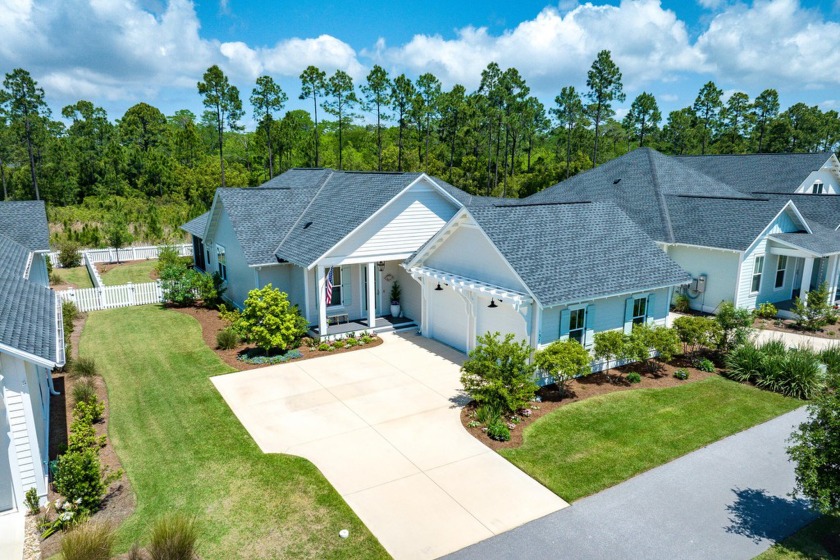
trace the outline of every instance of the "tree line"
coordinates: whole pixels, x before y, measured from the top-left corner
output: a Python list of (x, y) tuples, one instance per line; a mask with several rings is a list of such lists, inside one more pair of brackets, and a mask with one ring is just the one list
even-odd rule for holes
[(798, 102), (782, 111), (776, 90), (767, 89), (754, 98), (737, 91), (724, 100), (724, 93), (712, 80), (701, 87), (693, 104), (663, 116), (654, 95), (643, 91), (633, 100), (623, 119), (616, 120), (616, 104), (626, 101), (621, 72), (606, 49), (598, 54), (587, 73), (585, 92), (570, 86), (561, 87), (549, 108), (536, 98), (516, 68), (504, 69), (492, 62), (482, 72), (479, 87), (470, 93), (462, 84), (445, 90), (437, 77), (427, 72), (412, 80), (404, 74), (393, 76), (377, 64), (359, 85), (342, 69), (329, 75), (312, 65), (300, 74), (300, 98), (310, 103), (311, 110), (285, 110), (289, 97), (271, 76), (259, 76), (247, 100), (257, 129), (246, 132), (241, 124), (246, 115), (241, 94), (217, 65), (209, 68), (196, 88), (206, 110), (200, 116), (184, 109), (167, 116), (150, 104), (139, 102), (114, 121), (90, 99), (61, 108), (62, 121), (54, 119), (41, 88), (24, 68), (6, 74), (0, 93), (0, 178), (3, 199), (43, 199), (54, 207), (77, 205), (89, 197), (149, 198), (186, 204), (193, 214), (208, 206), (217, 186), (255, 186), (292, 167), (333, 167), (338, 169), (428, 172), (475, 194), (522, 197), (644, 145), (671, 154), (722, 154), (835, 151), (840, 143), (840, 118), (837, 112)]

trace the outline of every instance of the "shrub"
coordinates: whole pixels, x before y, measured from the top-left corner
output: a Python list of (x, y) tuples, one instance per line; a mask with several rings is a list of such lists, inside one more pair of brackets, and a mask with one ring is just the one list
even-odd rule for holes
[(348, 338), (345, 342), (347, 347), (354, 347), (358, 345), (359, 343), (358, 339), (352, 338)]
[(91, 424), (91, 425), (100, 421), (104, 414), (104, 402), (95, 399), (91, 401), (80, 401), (76, 403), (73, 409), (73, 419)]
[(148, 549), (149, 554), (153, 560), (193, 560), (195, 556), (195, 549), (198, 538), (198, 528), (195, 518), (176, 513), (165, 516), (154, 523), (151, 531)]
[(708, 346), (711, 341), (711, 325), (716, 324), (713, 319), (697, 316), (685, 316), (674, 319), (673, 328), (683, 346), (683, 353), (695, 353), (700, 346)]
[(395, 280), (391, 287), (390, 294), (390, 298), (391, 304), (396, 305), (400, 305), (401, 291), (401, 287), (398, 281)]
[(110, 526), (106, 524), (89, 521), (76, 526), (64, 535), (61, 542), (61, 548), (62, 560), (110, 560), (115, 537)]
[(815, 402), (808, 407), (809, 417), (792, 435), (787, 451), (792, 461), (796, 463), (794, 497), (804, 496), (824, 515), (840, 515), (840, 437), (840, 391), (825, 391), (819, 395)]
[(248, 353), (238, 355), (236, 359), (248, 363), (262, 365), (284, 363), (302, 357), (302, 353), (296, 349), (292, 349), (282, 354), (276, 355), (266, 355), (262, 353), (255, 355)]
[(509, 441), (511, 436), (509, 428), (500, 420), (497, 419), (490, 424), (487, 428), (487, 435), (492, 439), (499, 441)]
[(88, 379), (98, 375), (97, 367), (94, 359), (87, 357), (78, 357), (73, 363), (71, 367), (71, 372), (73, 376)]
[(513, 412), (525, 406), (537, 389), (534, 379), (534, 366), (529, 363), (531, 350), (525, 341), (514, 342), (514, 335), (510, 333), (500, 340), (500, 333), (486, 333), (478, 338), (476, 346), (469, 354), (461, 369), (461, 381), (466, 392), (472, 396), (479, 405), (490, 404), (505, 412)]
[(575, 340), (555, 341), (545, 348), (536, 352), (534, 360), (535, 366), (546, 375), (554, 378), (562, 392), (566, 394), (566, 383), (572, 378), (591, 374), (591, 363), (592, 359), (589, 353)]
[(234, 348), (239, 344), (240, 340), (239, 334), (232, 327), (226, 327), (218, 332), (216, 336), (217, 348), (224, 350), (230, 350)]
[(182, 263), (168, 265), (160, 271), (160, 276), (163, 294), (163, 299), (170, 304), (181, 307), (193, 305), (196, 299), (196, 295), (191, 282), (190, 273), (201, 274), (195, 271), (191, 271)]
[(323, 342), (318, 345), (318, 350), (321, 351), (328, 351), (332, 348), (330, 344), (326, 342)]
[(369, 335), (363, 335), (360, 339), (363, 344), (370, 344), (374, 339), (375, 338)]
[(97, 401), (96, 388), (91, 378), (84, 378), (74, 384), (72, 391), (75, 404), (84, 402), (85, 403), (91, 403)]
[(657, 360), (661, 362), (668, 362), (672, 360), (677, 353), (678, 355), (680, 348), (680, 340), (677, 334), (673, 329), (663, 326), (655, 326), (650, 329), (648, 336), (648, 344), (657, 353)]
[(490, 404), (478, 406), (475, 411), (475, 416), (477, 421), (486, 426), (487, 426), (501, 419), (501, 413), (499, 409), (491, 405)]
[(645, 363), (650, 359), (651, 343), (651, 327), (644, 324), (634, 325), (632, 332), (628, 337), (625, 351), (627, 359), (637, 362)]
[(696, 367), (700, 370), (706, 372), (711, 373), (715, 372), (715, 366), (713, 362), (709, 359), (703, 358), (698, 361)]
[(834, 344), (825, 349), (820, 354), (820, 360), (826, 365), (828, 373), (832, 376), (836, 376), (840, 375), (840, 345)]
[(626, 378), (629, 383), (633, 384), (640, 383), (641, 381), (641, 377), (639, 373), (635, 372), (631, 372), (627, 374)]
[(82, 258), (80, 251), (80, 247), (78, 243), (71, 241), (65, 241), (60, 244), (58, 248), (58, 260), (62, 268), (72, 268), (80, 266)]
[(339, 339), (332, 341), (332, 346), (336, 349), (340, 349), (345, 347), (347, 343), (343, 340)]
[(756, 316), (760, 318), (769, 320), (775, 318), (778, 312), (777, 308), (771, 303), (766, 302), (759, 305), (755, 312)]
[(748, 310), (740, 308), (736, 308), (734, 304), (730, 302), (722, 302), (719, 307), (715, 320), (719, 327), (717, 345), (720, 350), (725, 353), (731, 349), (747, 340), (752, 331), (753, 318), (752, 313)]
[[(778, 367), (766, 367), (756, 382), (758, 386), (789, 396), (802, 399), (810, 399), (819, 392), (823, 384), (823, 376), (818, 355), (811, 350), (806, 348), (795, 348), (787, 351), (786, 355), (778, 360)], [(772, 359), (773, 355), (767, 355), (768, 362)]]
[[(74, 303), (70, 301), (62, 301), (62, 312), (64, 336), (64, 342), (69, 343), (71, 335), (74, 330), (74, 321), (79, 317), (79, 313), (78, 309)], [(69, 359), (69, 352), (68, 357)]]
[(690, 308), (690, 299), (687, 295), (683, 294), (676, 294), (674, 301), (674, 310), (681, 313), (685, 313), (689, 312)]
[(726, 377), (739, 382), (746, 382), (755, 381), (761, 374), (764, 368), (765, 356), (761, 349), (752, 342), (748, 341), (733, 349), (726, 357), (726, 369), (722, 372)]
[(682, 369), (677, 369), (674, 373), (674, 377), (681, 380), (687, 380), (689, 377), (689, 372), (685, 369), (680, 368)]
[(41, 509), (40, 505), (40, 501), (36, 487), (31, 487), (25, 494), (25, 504), (31, 516), (39, 515)]
[(627, 341), (623, 332), (615, 330), (595, 333), (594, 338), (594, 345), (593, 352), (595, 359), (606, 361), (606, 373), (609, 374), (610, 362), (624, 359), (626, 352)]
[(174, 246), (167, 245), (160, 248), (158, 255), (158, 259), (155, 268), (160, 274), (166, 267), (175, 266), (182, 264), (182, 261), (178, 251)]
[(794, 301), (793, 312), (796, 316), (796, 325), (803, 330), (811, 331), (815, 331), (819, 330), (828, 323), (830, 316), (834, 314), (833, 308), (828, 302), (829, 291), (827, 283), (823, 282), (817, 289), (808, 292), (804, 303), (798, 296)]
[(301, 316), (298, 308), (290, 304), (286, 294), (277, 289), (273, 288), (271, 283), (262, 288), (249, 291), (239, 323), (241, 329), (248, 340), (267, 352), (273, 349), (285, 350), (297, 344), (300, 339), (305, 335), (308, 328), (308, 322)]
[(54, 480), (54, 485), (57, 492), (72, 502), (78, 501), (79, 509), (86, 514), (95, 511), (100, 505), (106, 489), (106, 485), (103, 479), (103, 471), (96, 449), (87, 449), (82, 451), (69, 451), (59, 457)]

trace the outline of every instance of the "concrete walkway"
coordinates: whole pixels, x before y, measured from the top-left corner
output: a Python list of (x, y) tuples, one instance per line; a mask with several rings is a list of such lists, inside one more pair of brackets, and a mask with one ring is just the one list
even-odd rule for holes
[(834, 345), (840, 345), (840, 340), (805, 335), (794, 333), (769, 330), (758, 330), (757, 339), (759, 342), (763, 342), (776, 339), (784, 341), (788, 347), (809, 346), (815, 350), (819, 351)]
[(565, 558), (580, 560), (613, 558), (678, 559), (750, 559), (814, 519), (816, 515), (802, 502), (792, 500), (788, 495), (794, 484), (793, 466), (787, 459), (785, 441), (793, 429), (808, 416), (803, 408), (723, 440), (580, 501), (568, 508), (460, 551), (448, 557), (452, 559)]
[(214, 377), (213, 383), (262, 450), (267, 453), (287, 453), (304, 457), (315, 464), (384, 546), (396, 559), (425, 559), (436, 558), (564, 508), (568, 504), (467, 433), (460, 424), (460, 365), (465, 355), (413, 333), (383, 335), (384, 344), (374, 348)]
[(25, 535), (25, 521), (23, 512), (13, 512), (0, 514), (0, 559), (7, 560), (17, 560), (22, 559), (23, 555)]

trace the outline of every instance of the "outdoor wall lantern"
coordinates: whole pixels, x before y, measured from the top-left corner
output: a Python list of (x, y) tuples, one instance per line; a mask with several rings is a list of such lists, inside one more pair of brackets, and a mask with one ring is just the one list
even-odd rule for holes
[(488, 308), (497, 308), (498, 306), (495, 302), (494, 298), (491, 298), (491, 302), (488, 306)]
[(441, 283), (438, 283), (436, 289), (435, 287), (435, 291), (443, 291), (443, 289), (440, 284)]
[(381, 272), (383, 271), (385, 266), (385, 262), (383, 261), (379, 261), (376, 263), (379, 270)]

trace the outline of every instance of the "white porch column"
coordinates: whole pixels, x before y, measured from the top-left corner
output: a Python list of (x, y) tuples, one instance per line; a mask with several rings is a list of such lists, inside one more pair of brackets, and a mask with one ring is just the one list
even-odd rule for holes
[(829, 298), (828, 303), (832, 306), (835, 300), (838, 283), (838, 262), (840, 262), (840, 256), (836, 255), (829, 256), (827, 278), (829, 290)]
[(367, 282), (367, 292), (368, 314), (367, 324), (372, 330), (375, 326), (376, 308), (375, 272), (376, 266), (374, 262), (371, 262), (366, 264)]
[(804, 269), (803, 270), (801, 282), (800, 297), (803, 303), (807, 303), (807, 295), (810, 290), (810, 284), (813, 271), (814, 259), (813, 257), (805, 257)]
[(319, 335), (323, 337), (327, 334), (327, 314), (325, 297), (326, 293), (326, 287), (325, 266), (317, 265), (317, 292), (316, 296), (318, 304), (317, 305), (319, 313)]

